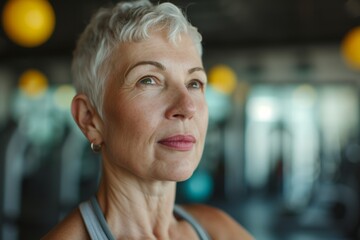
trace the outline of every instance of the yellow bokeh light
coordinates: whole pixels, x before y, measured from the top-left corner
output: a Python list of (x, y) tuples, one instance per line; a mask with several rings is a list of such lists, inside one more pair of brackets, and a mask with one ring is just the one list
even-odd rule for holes
[(19, 88), (27, 95), (31, 97), (36, 97), (41, 96), (44, 94), (48, 87), (48, 81), (45, 75), (39, 71), (34, 69), (30, 69), (26, 71), (20, 76), (19, 83)]
[(360, 69), (360, 26), (353, 29), (348, 33), (346, 35), (343, 40), (341, 48), (342, 49), (342, 53), (347, 62), (351, 67), (355, 68)]
[(55, 25), (55, 13), (50, 3), (46, 0), (9, 0), (4, 7), (2, 15), (2, 21), (4, 30), (8, 37), (17, 44), (24, 47), (35, 47), (40, 45), (47, 41), (53, 33)]
[(216, 90), (222, 93), (226, 94), (230, 94), (235, 90), (237, 83), (237, 78), (235, 73), (230, 67), (223, 65), (218, 65), (211, 68), (208, 75), (209, 84)]

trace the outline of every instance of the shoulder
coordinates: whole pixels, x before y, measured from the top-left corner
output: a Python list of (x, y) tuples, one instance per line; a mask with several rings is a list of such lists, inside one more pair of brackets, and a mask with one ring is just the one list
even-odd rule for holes
[(213, 239), (224, 239), (232, 240), (230, 239), (252, 240), (254, 239), (241, 225), (236, 222), (233, 218), (223, 211), (217, 208), (208, 205), (198, 204), (193, 204), (189, 205), (182, 205), (181, 207), (191, 214), (206, 230)]
[(77, 208), (76, 210), (75, 210), (71, 213), (40, 240), (53, 240), (68, 239), (85, 240), (90, 239), (88, 235), (84, 224), (81, 217), (80, 212)]

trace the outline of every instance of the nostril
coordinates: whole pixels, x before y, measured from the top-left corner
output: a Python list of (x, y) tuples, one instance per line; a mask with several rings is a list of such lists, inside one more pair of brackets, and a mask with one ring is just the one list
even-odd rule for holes
[(192, 117), (196, 111), (196, 106), (194, 100), (190, 94), (189, 93), (187, 89), (183, 90), (174, 92), (170, 99), (170, 97), (169, 96), (170, 103), (166, 112), (166, 117), (170, 119), (185, 119), (192, 118)]
[(195, 108), (191, 107), (191, 108), (178, 105), (177, 105), (170, 107), (167, 112), (167, 117), (171, 119), (179, 119), (183, 120), (186, 119), (191, 119), (195, 112)]
[(181, 114), (174, 114), (173, 117), (176, 118), (185, 118), (185, 115)]

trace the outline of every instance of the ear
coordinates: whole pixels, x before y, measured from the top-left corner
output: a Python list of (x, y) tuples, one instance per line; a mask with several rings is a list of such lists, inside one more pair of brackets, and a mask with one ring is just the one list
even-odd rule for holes
[(103, 126), (102, 121), (95, 108), (93, 107), (88, 98), (85, 94), (77, 94), (72, 101), (71, 108), (71, 112), (75, 121), (83, 133), (91, 143), (97, 144), (101, 144), (103, 142), (102, 127)]

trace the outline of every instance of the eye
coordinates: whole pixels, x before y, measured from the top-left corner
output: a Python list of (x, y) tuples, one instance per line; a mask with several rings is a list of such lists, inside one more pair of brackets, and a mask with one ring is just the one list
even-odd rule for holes
[(154, 78), (155, 77), (147, 76), (139, 80), (139, 83), (145, 85), (155, 85), (156, 83), (156, 82)]
[(202, 89), (204, 84), (205, 83), (203, 83), (199, 80), (192, 80), (188, 85), (189, 88), (198, 89)]

